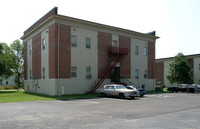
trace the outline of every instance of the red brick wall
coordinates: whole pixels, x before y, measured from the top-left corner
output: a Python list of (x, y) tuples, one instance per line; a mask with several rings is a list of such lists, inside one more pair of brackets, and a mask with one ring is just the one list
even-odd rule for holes
[(108, 65), (110, 61), (109, 62), (108, 50), (108, 46), (111, 46), (112, 44), (112, 35), (109, 33), (102, 32), (98, 32), (98, 77), (100, 77), (104, 72), (108, 66)]
[(154, 70), (155, 72), (155, 42), (148, 42), (148, 79), (154, 79), (155, 77)]
[(27, 80), (27, 42), (24, 42), (24, 80)]
[(54, 14), (57, 14), (57, 7), (54, 8), (48, 12), (48, 13), (41, 18), (35, 23), (24, 32), (24, 36), (25, 35), (36, 27), (44, 21), (49, 17)]
[(71, 76), (71, 28), (70, 26), (62, 25), (61, 23), (60, 28), (60, 36), (59, 41), (60, 39), (59, 46), (60, 46), (59, 49), (59, 56), (60, 54), (59, 59), (59, 78), (70, 78)]
[(120, 63), (120, 76), (123, 78), (130, 78), (131, 76), (131, 66), (130, 55), (131, 41), (130, 37), (120, 36), (119, 37), (119, 47), (124, 48), (128, 48), (128, 55), (126, 55)]
[(33, 79), (40, 79), (41, 77), (41, 33), (38, 34), (32, 38), (32, 67)]
[[(70, 78), (71, 76), (71, 28), (70, 26), (54, 24), (49, 27), (49, 78), (58, 78), (58, 33), (60, 30), (59, 37), (59, 78)], [(57, 28), (59, 27), (60, 29)]]
[(191, 72), (190, 72), (192, 79), (190, 83), (193, 84), (194, 82), (194, 71), (193, 73), (194, 67), (194, 59), (189, 59), (187, 60), (191, 69)]
[(58, 76), (58, 62), (57, 64), (58, 60), (58, 24), (54, 24), (50, 26), (49, 29), (49, 78), (57, 78)]
[(155, 74), (156, 80), (156, 85), (164, 85), (164, 62), (156, 62), (156, 70)]

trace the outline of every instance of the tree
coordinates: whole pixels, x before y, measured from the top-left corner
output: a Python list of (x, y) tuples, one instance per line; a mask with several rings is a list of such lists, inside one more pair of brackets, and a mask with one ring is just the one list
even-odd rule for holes
[(170, 84), (176, 83), (181, 84), (187, 84), (191, 82), (190, 67), (184, 55), (185, 54), (179, 53), (175, 56), (175, 57), (173, 62), (171, 64), (170, 62), (170, 67), (168, 75), (166, 76), (169, 81), (170, 81)]
[(11, 76), (11, 74), (12, 76), (14, 72), (13, 69), (15, 69), (16, 65), (16, 58), (14, 53), (6, 43), (0, 43), (0, 80), (4, 79), (2, 78), (7, 78)]
[(16, 61), (15, 68), (13, 70), (16, 75), (15, 81), (17, 85), (17, 91), (20, 86), (20, 77), (22, 80), (23, 66), (24, 61), (23, 58), (24, 54), (22, 42), (21, 44), (20, 40), (15, 40), (10, 46), (10, 47), (15, 54)]

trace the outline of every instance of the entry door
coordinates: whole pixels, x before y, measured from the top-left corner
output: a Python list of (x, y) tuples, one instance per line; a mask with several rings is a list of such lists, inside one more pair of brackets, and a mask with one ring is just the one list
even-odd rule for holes
[(120, 82), (120, 67), (115, 67), (111, 73), (111, 82)]

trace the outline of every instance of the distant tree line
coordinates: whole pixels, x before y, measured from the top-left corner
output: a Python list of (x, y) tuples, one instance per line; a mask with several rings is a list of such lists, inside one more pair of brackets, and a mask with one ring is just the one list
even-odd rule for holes
[(15, 77), (15, 81), (17, 85), (17, 89), (19, 88), (20, 84), (20, 78), (22, 78), (23, 69), (24, 59), (23, 60), (24, 53), (23, 44), (20, 40), (16, 40), (9, 46), (5, 43), (1, 42), (0, 45), (0, 80), (6, 79), (15, 74), (16, 78)]

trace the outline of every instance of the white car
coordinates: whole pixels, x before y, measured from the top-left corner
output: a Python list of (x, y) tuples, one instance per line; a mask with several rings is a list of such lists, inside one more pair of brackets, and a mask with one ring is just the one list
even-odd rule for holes
[(110, 84), (108, 85), (104, 85), (104, 88), (102, 89), (97, 90), (97, 93), (99, 93), (103, 95), (104, 96), (116, 96), (120, 98), (125, 98), (129, 97), (133, 99), (134, 99), (137, 94), (137, 92), (130, 89), (127, 89), (125, 86), (117, 84)]

